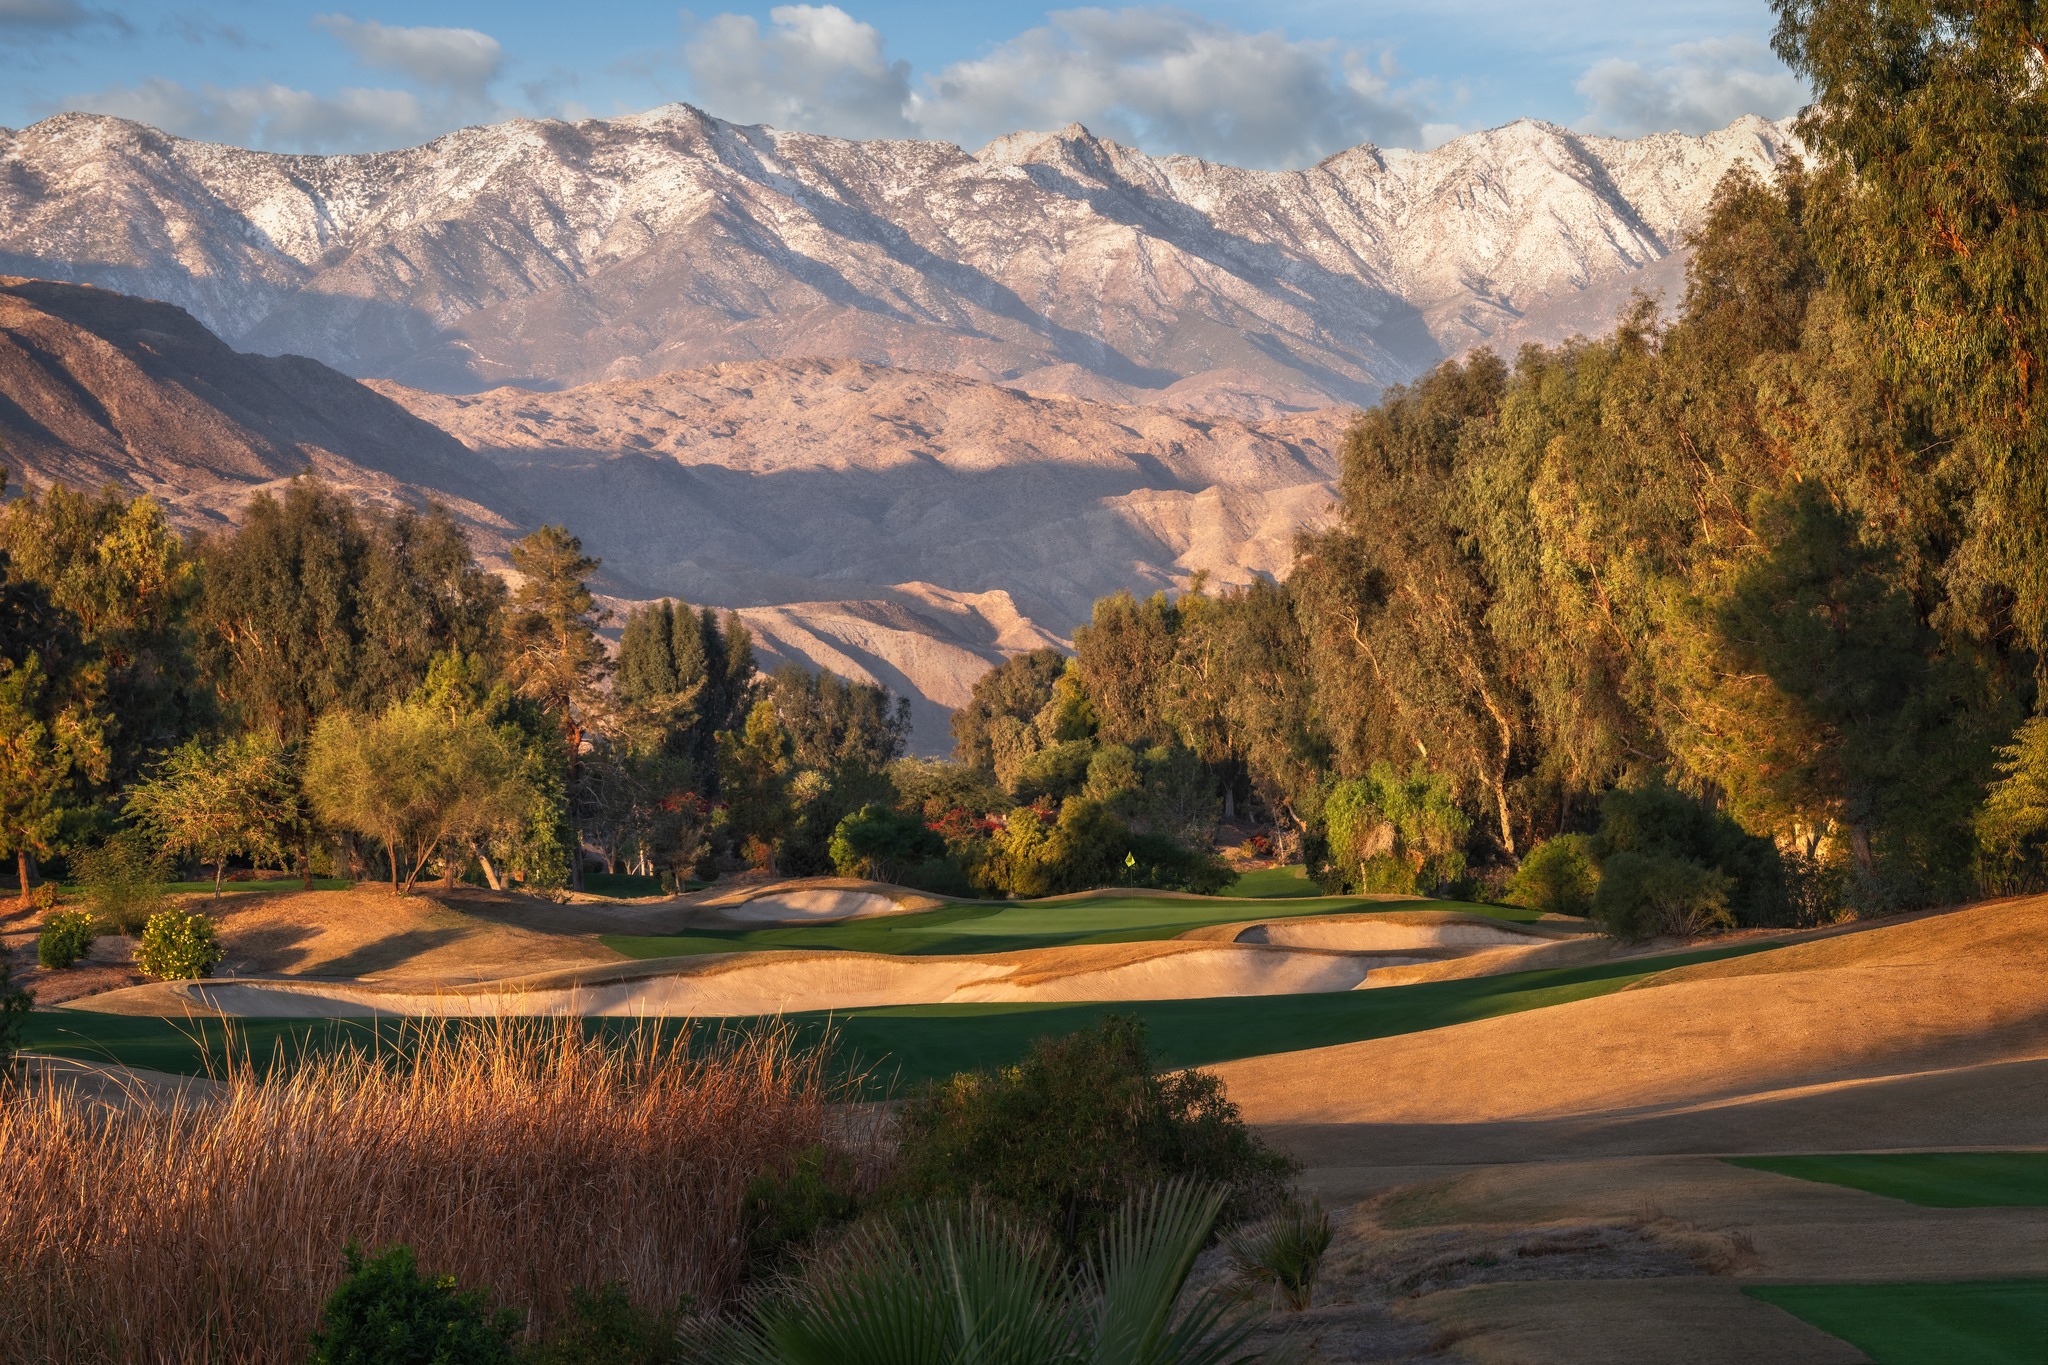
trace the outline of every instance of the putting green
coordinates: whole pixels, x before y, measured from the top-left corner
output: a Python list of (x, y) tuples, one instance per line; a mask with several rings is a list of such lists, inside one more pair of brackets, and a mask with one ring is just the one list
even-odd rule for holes
[[(2048, 1206), (2048, 1152), (1935, 1152), (1730, 1158), (1730, 1164), (1816, 1182), (1835, 1184), (1928, 1207)], [(2048, 1359), (2048, 1339), (2044, 1339), (2043, 1356)]]
[[(1743, 945), (1624, 961), (1389, 988), (1301, 995), (1123, 1003), (987, 1004), (888, 1007), (785, 1016), (809, 1037), (835, 1030), (845, 1063), (893, 1083), (910, 1083), (1015, 1061), (1034, 1039), (1086, 1027), (1108, 1012), (1137, 1015), (1146, 1022), (1161, 1066), (1183, 1067), (1421, 1031), (1613, 993), (1672, 967), (1769, 950), (1772, 945)], [(203, 1074), (231, 1037), (234, 1051), (262, 1062), (369, 1036), (369, 1029), (394, 1038), (405, 1027), (397, 1021), (370, 1023), (323, 1020), (173, 1020), (61, 1010), (35, 1012), (23, 1018), (23, 1049), (123, 1063), (183, 1074)], [(755, 1017), (698, 1021), (705, 1030), (756, 1026)], [(590, 1020), (587, 1028), (630, 1028), (628, 1020)]]
[(1319, 896), (1321, 889), (1308, 878), (1305, 868), (1300, 864), (1243, 872), (1227, 890), (1232, 897), (1267, 899)]
[(709, 929), (668, 936), (603, 936), (603, 944), (634, 959), (773, 949), (825, 949), (901, 955), (976, 954), (1065, 946), (1166, 940), (1198, 928), (1241, 921), (1345, 913), (1455, 911), (1510, 922), (1533, 922), (1539, 914), (1519, 907), (1422, 900), (1393, 902), (1345, 897), (1260, 899), (1118, 897), (962, 904), (921, 912), (816, 924), (739, 929)]
[(1862, 1349), (1878, 1365), (2037, 1365), (2048, 1357), (2048, 1280), (2018, 1280), (1937, 1284), (1864, 1284), (1749, 1286), (1744, 1291)]

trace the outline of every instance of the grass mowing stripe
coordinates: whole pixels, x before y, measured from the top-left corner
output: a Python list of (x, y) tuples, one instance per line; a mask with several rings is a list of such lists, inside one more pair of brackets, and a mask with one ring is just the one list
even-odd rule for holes
[[(1676, 966), (1770, 950), (1771, 944), (1749, 944), (1628, 961), (1369, 990), (1296, 995), (1105, 1003), (1021, 1003), (902, 1006), (788, 1015), (787, 1019), (812, 1037), (837, 1028), (848, 1063), (906, 1083), (1015, 1061), (1035, 1038), (1072, 1031), (1113, 1012), (1144, 1018), (1162, 1066), (1183, 1067), (1434, 1029), (1609, 994)], [(24, 1049), (106, 1060), (188, 1074), (204, 1073), (208, 1047), (188, 1035), (198, 1030), (212, 1039), (221, 1024), (104, 1015), (71, 1010), (34, 1012), (23, 1019)], [(275, 1048), (325, 1047), (340, 1038), (363, 1037), (363, 1026), (325, 1020), (236, 1020), (232, 1026), (258, 1062), (267, 1060)], [(735, 1017), (720, 1026), (750, 1027), (758, 1017)]]
[(1856, 1284), (1747, 1286), (1743, 1292), (1774, 1305), (1862, 1350), (1878, 1365), (2038, 1365), (2048, 1353), (2048, 1279), (1931, 1284)]
[(1856, 1154), (1728, 1158), (1730, 1164), (1810, 1181), (1840, 1185), (1922, 1206), (1947, 1208), (2048, 1206), (2048, 1152), (2013, 1152)]
[(1197, 928), (1249, 920), (1354, 913), (1457, 911), (1509, 922), (1531, 922), (1539, 915), (1520, 907), (1441, 901), (1390, 902), (1324, 897), (1273, 900), (1179, 899), (1122, 897), (1073, 901), (952, 904), (929, 911), (808, 925), (696, 930), (688, 934), (657, 936), (605, 935), (601, 942), (632, 959), (783, 949), (853, 951), (909, 956), (986, 953), (1086, 944), (1162, 941)]

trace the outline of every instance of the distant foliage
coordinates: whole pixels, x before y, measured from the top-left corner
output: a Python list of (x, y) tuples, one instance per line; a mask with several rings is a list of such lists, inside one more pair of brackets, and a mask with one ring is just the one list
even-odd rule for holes
[(1035, 1043), (1019, 1065), (996, 1072), (964, 1073), (928, 1086), (905, 1103), (900, 1115), (898, 1194), (909, 1198), (985, 1199), (1047, 1230), (1071, 1254), (1105, 1228), (1119, 1204), (1158, 1182), (1179, 1177), (1229, 1187), (1228, 1216), (1235, 1219), (1257, 1211), (1278, 1198), (1292, 1163), (1266, 1148), (1243, 1122), (1215, 1077), (1199, 1070), (1156, 1074), (1142, 1022), (1133, 1017), (1106, 1016), (1100, 1026)]
[(870, 804), (839, 822), (829, 846), (833, 867), (841, 875), (898, 883), (922, 865), (945, 854), (945, 840), (916, 816), (903, 814), (879, 804)]
[(92, 916), (81, 911), (60, 911), (46, 918), (37, 940), (37, 959), (43, 967), (55, 970), (68, 969), (88, 955), (99, 931)]
[(172, 908), (161, 911), (151, 917), (144, 928), (134, 954), (136, 966), (144, 975), (160, 980), (191, 980), (209, 977), (225, 955), (212, 920), (205, 915)]
[(513, 1345), (519, 1325), (519, 1315), (509, 1310), (491, 1311), (484, 1291), (461, 1288), (452, 1276), (422, 1276), (412, 1249), (397, 1245), (370, 1259), (352, 1244), (346, 1251), (346, 1276), (328, 1301), (312, 1343), (311, 1365), (514, 1365), (518, 1358)]
[(1324, 802), (1323, 817), (1328, 853), (1323, 866), (1312, 870), (1330, 892), (1434, 893), (1463, 877), (1466, 865), (1465, 846), (1473, 825), (1469, 816), (1457, 805), (1448, 777), (1419, 766), (1404, 776), (1388, 763), (1375, 764), (1364, 778), (1336, 782)]
[(1975, 826), (1987, 885), (2009, 894), (2036, 891), (2048, 885), (2048, 716), (2036, 716), (2023, 723), (2009, 744), (1999, 751), (1998, 773), (1977, 816)]
[(1734, 882), (1727, 874), (1686, 858), (1665, 854), (1627, 851), (1613, 854), (1602, 861), (1599, 885), (1592, 902), (1592, 916), (1608, 933), (1630, 942), (1658, 935), (1693, 936), (1734, 928), (1737, 922), (1729, 904)]
[(0, 953), (0, 1082), (5, 1080), (5, 1069), (11, 1062), (19, 1041), (21, 1022), (33, 1004), (33, 997), (30, 992), (15, 985), (11, 973), (11, 966), (5, 953)]

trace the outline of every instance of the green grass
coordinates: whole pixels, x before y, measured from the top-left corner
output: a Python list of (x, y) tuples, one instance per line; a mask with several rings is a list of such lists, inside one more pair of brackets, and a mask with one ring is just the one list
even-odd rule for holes
[(603, 936), (604, 945), (635, 959), (774, 949), (822, 949), (902, 955), (975, 954), (1063, 946), (1165, 940), (1197, 928), (1246, 920), (1341, 913), (1454, 909), (1512, 922), (1533, 921), (1537, 913), (1517, 907), (1433, 901), (1391, 902), (1326, 897), (1271, 900), (1196, 899), (1121, 896), (1079, 900), (962, 904), (916, 913), (809, 925), (697, 931), (669, 936)]
[(1842, 1284), (1745, 1287), (1748, 1293), (1854, 1345), (1879, 1365), (2037, 1365), (2048, 1357), (2048, 1280), (2014, 1280), (1936, 1284)]
[[(2048, 1206), (2048, 1152), (2001, 1152), (1957, 1153), (1939, 1152), (1730, 1158), (1730, 1164), (1810, 1181), (1840, 1185), (1926, 1207), (1953, 1208), (2019, 1206)], [(2043, 1357), (2048, 1359), (2048, 1339), (2044, 1339)]]
[[(1624, 962), (1369, 990), (1300, 995), (1116, 1003), (994, 1004), (903, 1006), (789, 1016), (790, 1021), (813, 1036), (835, 1027), (847, 1063), (904, 1084), (1015, 1061), (1035, 1038), (1072, 1032), (1113, 1011), (1143, 1017), (1162, 1066), (1182, 1067), (1434, 1029), (1613, 993), (1670, 967), (1770, 950), (1767, 945), (1741, 945)], [(85, 1011), (37, 1011), (23, 1019), (24, 1049), (104, 1059), (189, 1075), (203, 1073), (209, 1048), (217, 1053), (218, 1024), (93, 1014)], [(366, 1025), (309, 1020), (260, 1020), (232, 1025), (254, 1056), (267, 1059), (275, 1048), (322, 1047), (339, 1038), (362, 1037)], [(756, 1019), (720, 1020), (716, 1027), (752, 1027)], [(593, 1021), (591, 1027), (619, 1027), (617, 1022)]]

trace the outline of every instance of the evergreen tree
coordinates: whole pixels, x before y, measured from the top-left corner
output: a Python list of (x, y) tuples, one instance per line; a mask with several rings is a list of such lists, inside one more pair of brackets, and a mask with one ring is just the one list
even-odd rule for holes
[[(508, 631), (511, 644), (510, 674), (519, 693), (539, 705), (556, 723), (562, 735), (570, 789), (576, 790), (587, 735), (603, 706), (601, 688), (611, 665), (597, 631), (609, 614), (598, 607), (586, 581), (600, 563), (583, 553), (581, 542), (560, 526), (544, 526), (514, 545), (511, 559), (523, 579), (514, 593)], [(571, 829), (571, 885), (582, 888), (580, 847)]]

